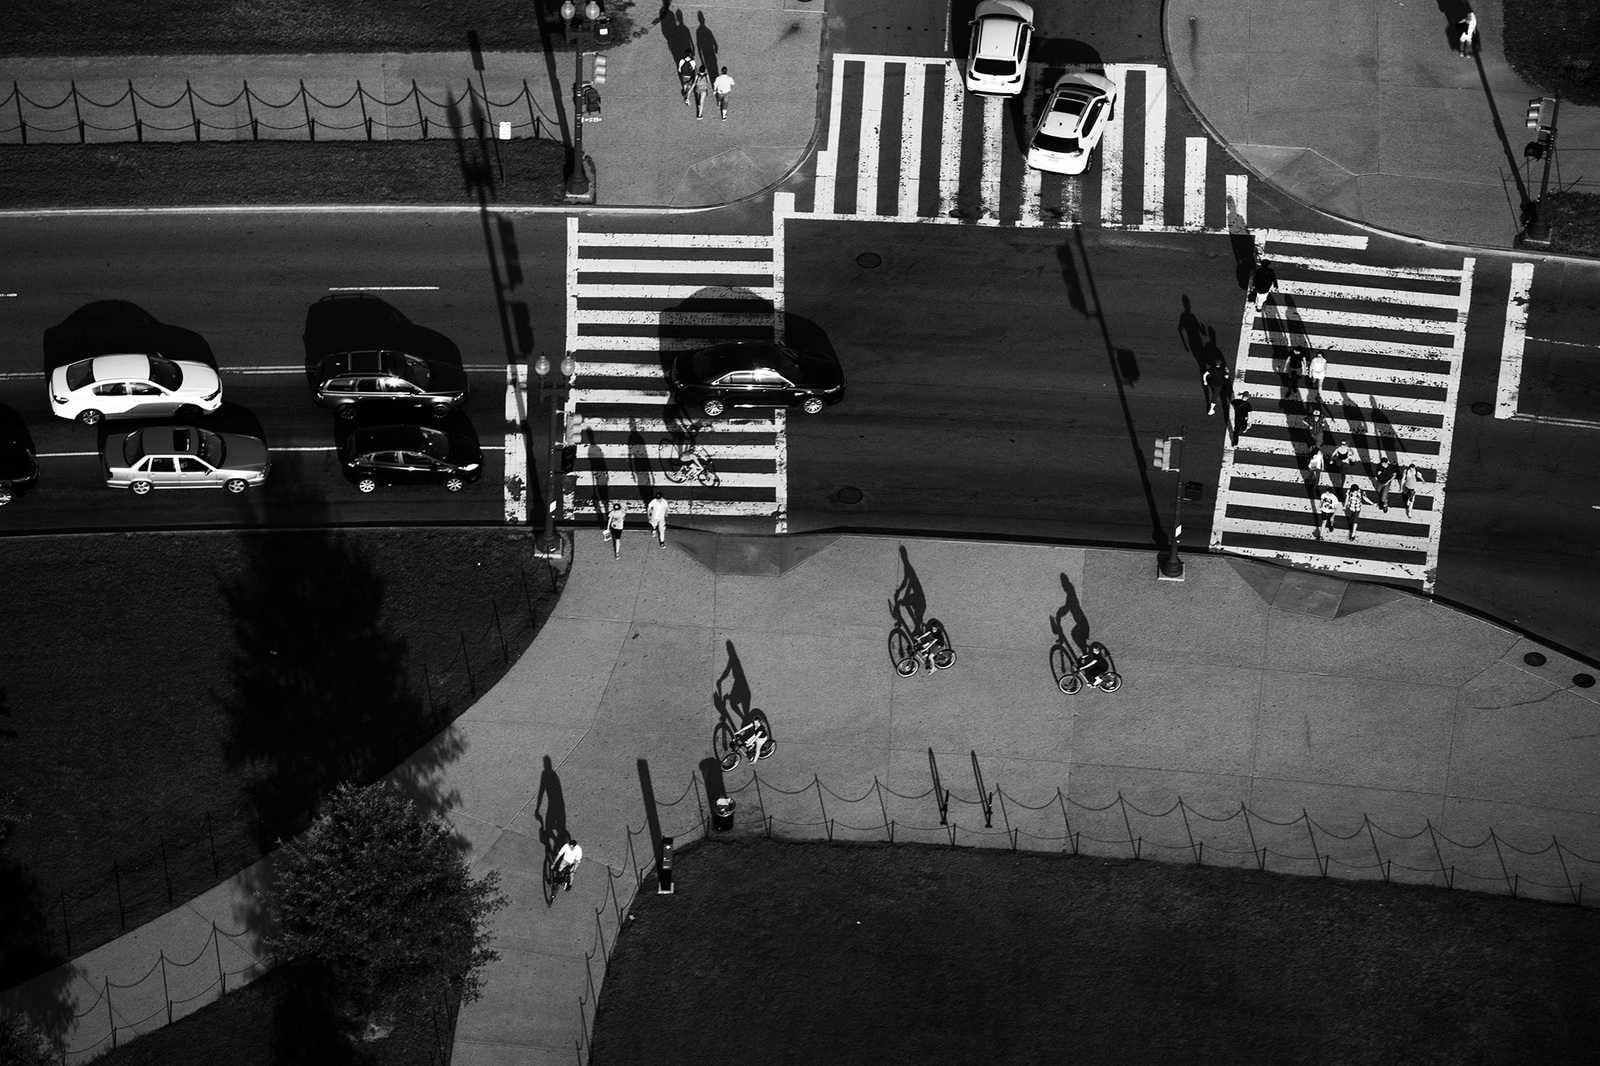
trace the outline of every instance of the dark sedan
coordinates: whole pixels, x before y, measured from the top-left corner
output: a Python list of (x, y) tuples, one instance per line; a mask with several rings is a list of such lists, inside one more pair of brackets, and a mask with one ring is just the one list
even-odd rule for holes
[(787, 407), (798, 405), (812, 415), (842, 398), (845, 384), (842, 369), (835, 358), (815, 353), (799, 351), (778, 343), (749, 341), (725, 343), (677, 355), (668, 371), (668, 383), (678, 404), (700, 408), (709, 417), (718, 417), (730, 406)]
[(476, 441), (465, 435), (451, 433), (432, 427), (412, 425), (391, 425), (360, 429), (351, 433), (340, 450), (345, 475), (364, 493), (374, 492), (379, 485), (426, 483), (443, 485), (447, 491), (458, 491), (481, 477), (481, 451)]
[(341, 417), (354, 418), (357, 405), (424, 407), (434, 418), (444, 418), (464, 402), (468, 389), (465, 371), (462, 367), (427, 359), (397, 350), (341, 351), (328, 355), (321, 362), (317, 379), (316, 400), (319, 405), (334, 409)]
[(33, 451), (24, 440), (0, 438), (0, 506), (7, 504), (15, 497), (31, 489), (36, 482), (39, 468)]

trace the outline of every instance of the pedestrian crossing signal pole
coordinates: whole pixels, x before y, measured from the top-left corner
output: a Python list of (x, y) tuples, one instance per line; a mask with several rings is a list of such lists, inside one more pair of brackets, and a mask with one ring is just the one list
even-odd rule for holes
[[(532, 367), (542, 388), (549, 392), (551, 411), (547, 458), (544, 528), (535, 541), (535, 555), (549, 559), (560, 558), (563, 552), (563, 543), (555, 528), (555, 516), (561, 500), (558, 473), (562, 465), (562, 448), (566, 433), (560, 423), (565, 410), (565, 401), (576, 372), (576, 364), (570, 353), (565, 355), (558, 366), (554, 366), (542, 352)], [(559, 374), (558, 383), (546, 381), (554, 368)]]
[(1180, 474), (1176, 482), (1174, 517), (1174, 524), (1169, 551), (1162, 556), (1157, 577), (1161, 580), (1183, 581), (1184, 577), (1184, 567), (1180, 556), (1181, 520), (1181, 508), (1183, 500), (1183, 481), (1181, 476), (1181, 446), (1184, 438), (1179, 436), (1155, 440), (1153, 462), (1156, 469)]
[(1546, 201), (1556, 134), (1556, 120), (1560, 99), (1540, 97), (1530, 100), (1526, 118), (1526, 127), (1537, 131), (1536, 139), (1525, 148), (1525, 157), (1543, 160), (1543, 171), (1539, 196), (1528, 208), (1529, 220), (1525, 235), (1528, 241), (1546, 243), (1551, 239)]
[(593, 197), (583, 149), (583, 128), (591, 85), (584, 79), (585, 42), (593, 42), (595, 33), (606, 34), (606, 28), (600, 21), (601, 9), (596, 0), (587, 0), (581, 11), (582, 20), (577, 30), (573, 30), (573, 24), (580, 11), (571, 0), (563, 0), (560, 11), (564, 26), (574, 42), (575, 74), (573, 85), (573, 166), (565, 184), (565, 195), (568, 200), (588, 201)]

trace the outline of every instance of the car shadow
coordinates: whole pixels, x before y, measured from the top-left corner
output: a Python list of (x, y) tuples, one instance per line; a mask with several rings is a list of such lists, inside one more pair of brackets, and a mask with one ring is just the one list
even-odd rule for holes
[(210, 345), (199, 333), (179, 326), (162, 323), (137, 304), (122, 300), (100, 300), (79, 307), (60, 323), (45, 330), (43, 344), (44, 350), (43, 371), (47, 375), (56, 368), (82, 359), (100, 355), (130, 353), (158, 353), (172, 359), (203, 363), (215, 370), (219, 366)]
[[(25, 420), (18, 411), (8, 405), (0, 404), (0, 441), (14, 442), (25, 448), (29, 454), (37, 455), (37, 447)], [(31, 491), (38, 483), (36, 477), (31, 483), (13, 488), (13, 495), (19, 497)]]
[(413, 322), (401, 311), (382, 298), (369, 293), (336, 293), (320, 298), (308, 308), (302, 340), (305, 350), (305, 368), (308, 386), (314, 389), (319, 383), (318, 371), (323, 360), (329, 354), (348, 351), (399, 350), (438, 362), (461, 367), (463, 362), (459, 346), (444, 334)]

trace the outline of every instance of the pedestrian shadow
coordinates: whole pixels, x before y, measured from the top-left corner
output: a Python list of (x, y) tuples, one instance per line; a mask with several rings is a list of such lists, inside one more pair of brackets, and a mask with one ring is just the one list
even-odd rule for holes
[(685, 23), (682, 12), (672, 9), (671, 0), (667, 0), (662, 6), (658, 18), (661, 31), (668, 53), (668, 59), (676, 74), (677, 64), (686, 52), (692, 51), (694, 47), (693, 34)]
[(1225, 205), (1226, 227), (1229, 233), (1230, 248), (1235, 260), (1236, 284), (1241, 292), (1246, 291), (1255, 267), (1257, 254), (1254, 237), (1250, 232), (1239, 205), (1232, 196), (1227, 196)]
[(719, 70), (718, 43), (715, 35), (708, 25), (703, 10), (697, 13), (698, 24), (694, 34), (695, 44), (701, 60), (710, 77), (715, 78)]
[(639, 497), (641, 503), (648, 503), (655, 494), (653, 476), (652, 461), (647, 442), (638, 427), (636, 419), (629, 418), (630, 431), (626, 443), (629, 465), (635, 479)]
[(1196, 362), (1198, 368), (1203, 370), (1206, 364), (1205, 352), (1206, 334), (1202, 324), (1193, 310), (1189, 297), (1184, 293), (1181, 297), (1183, 309), (1178, 321), (1177, 329), (1184, 350), (1192, 355)]
[(1352, 398), (1342, 382), (1340, 382), (1340, 413), (1349, 425), (1348, 442), (1364, 465), (1369, 463), (1369, 456), (1376, 458), (1376, 450), (1372, 445), (1372, 438), (1367, 429), (1367, 421), (1364, 408)]
[[(609, 509), (611, 501), (610, 490), (610, 471), (600, 445), (594, 440), (591, 433), (591, 442), (588, 449), (588, 460), (593, 482), (593, 492), (592, 505), (598, 514), (602, 527), (606, 521), (606, 513)], [(574, 509), (578, 509), (583, 505), (575, 498)]]

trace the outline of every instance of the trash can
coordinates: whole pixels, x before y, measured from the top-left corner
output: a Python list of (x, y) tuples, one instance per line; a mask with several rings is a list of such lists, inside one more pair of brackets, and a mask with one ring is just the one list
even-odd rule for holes
[(733, 827), (735, 803), (731, 798), (724, 796), (715, 801), (712, 819), (714, 831), (722, 832), (729, 831)]

